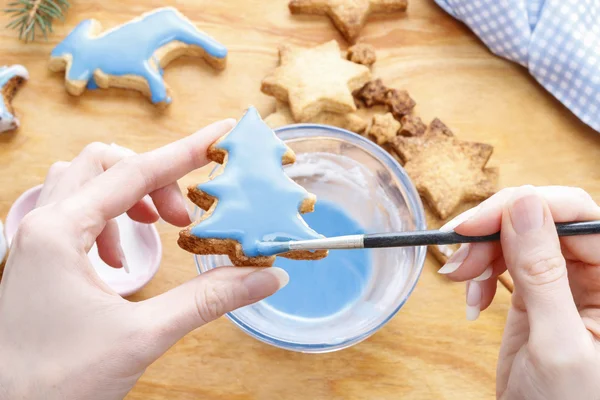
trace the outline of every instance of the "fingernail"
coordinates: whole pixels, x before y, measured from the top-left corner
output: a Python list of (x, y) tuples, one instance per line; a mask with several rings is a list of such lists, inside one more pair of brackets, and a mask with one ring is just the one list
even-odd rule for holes
[(119, 245), (118, 245), (116, 250), (118, 254), (121, 265), (124, 271), (128, 274), (130, 273), (129, 267), (125, 256), (122, 247)]
[(124, 256), (121, 260), (122, 266), (125, 272), (128, 274), (130, 273), (130, 270), (127, 261), (125, 257)]
[(153, 202), (151, 198), (147, 193), (142, 199), (142, 201), (148, 205), (154, 207), (154, 206)]
[(479, 282), (484, 281), (488, 279), (492, 276), (493, 270), (494, 269), (490, 266), (488, 266), (481, 275), (480, 275), (472, 280), (475, 281)]
[(188, 203), (186, 200), (184, 194), (180, 191), (182, 190), (178, 190), (179, 195), (178, 196), (180, 204), (180, 206), (184, 208), (185, 209), (189, 219), (190, 224), (193, 220), (193, 218), (189, 206), (188, 208)]
[(221, 123), (225, 123), (231, 125), (233, 127), (237, 124), (237, 120), (234, 118), (226, 118), (221, 121)]
[(286, 286), (289, 281), (289, 276), (285, 270), (275, 267), (268, 268), (265, 268), (251, 273), (244, 278), (243, 282), (248, 291), (248, 295), (250, 299), (261, 299), (271, 295), (285, 286)]
[(195, 221), (196, 207), (192, 205), (188, 206), (186, 204), (186, 209), (191, 222), (193, 222)]
[(113, 142), (113, 143), (110, 144), (110, 146), (118, 150), (125, 156), (135, 155), (138, 154), (134, 151), (130, 149), (119, 145)]
[(151, 197), (149, 195), (145, 195), (142, 199), (142, 200), (147, 207), (152, 210), (157, 214), (158, 214), (158, 212), (153, 202)]
[(544, 224), (544, 210), (542, 201), (534, 194), (527, 194), (513, 201), (509, 208), (510, 218), (514, 229), (517, 234), (524, 234), (532, 230), (540, 229)]
[(475, 321), (479, 317), (480, 313), (482, 294), (481, 285), (477, 282), (473, 281), (469, 281), (466, 285), (466, 319), (469, 321)]
[(457, 216), (442, 226), (439, 230), (443, 232), (449, 232), (454, 230), (458, 226), (475, 216), (480, 209), (482, 205), (479, 205)]
[(438, 273), (443, 274), (449, 274), (457, 270), (463, 263), (469, 254), (470, 246), (469, 244), (462, 244), (460, 248), (449, 258), (447, 262), (443, 267), (438, 270)]

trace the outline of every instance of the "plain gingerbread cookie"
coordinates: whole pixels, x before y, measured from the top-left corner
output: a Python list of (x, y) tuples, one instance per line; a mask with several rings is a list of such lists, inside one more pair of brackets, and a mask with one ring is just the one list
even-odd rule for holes
[(301, 122), (309, 121), (322, 112), (345, 114), (357, 111), (352, 94), (353, 91), (363, 86), (370, 78), (371, 74), (369, 68), (363, 65), (357, 64), (342, 58), (338, 43), (334, 40), (312, 48), (298, 48), (285, 45), (279, 49), (280, 64), (273, 73), (263, 79), (261, 89), (264, 93), (289, 104), (294, 120)]

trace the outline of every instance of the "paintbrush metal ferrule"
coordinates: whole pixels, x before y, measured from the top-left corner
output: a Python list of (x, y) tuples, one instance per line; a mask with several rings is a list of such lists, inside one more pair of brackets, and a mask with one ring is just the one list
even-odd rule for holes
[(289, 250), (318, 250), (341, 249), (356, 249), (364, 247), (364, 235), (348, 235), (346, 236), (342, 236), (330, 238), (314, 239), (310, 240), (294, 241), (288, 242), (289, 246)]

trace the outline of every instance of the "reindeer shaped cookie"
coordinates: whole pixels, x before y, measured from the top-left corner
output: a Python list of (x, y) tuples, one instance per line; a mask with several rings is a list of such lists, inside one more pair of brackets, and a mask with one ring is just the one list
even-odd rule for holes
[(129, 22), (102, 33), (100, 23), (94, 19), (84, 20), (52, 51), (49, 68), (56, 72), (65, 70), (66, 88), (71, 95), (80, 95), (87, 89), (117, 87), (135, 89), (148, 95), (153, 103), (169, 104), (171, 100), (168, 87), (163, 80), (162, 69), (171, 61), (183, 55), (201, 56), (214, 68), (223, 69), (226, 63), (227, 49), (221, 44), (196, 28), (190, 21), (174, 8), (164, 7), (145, 14)]

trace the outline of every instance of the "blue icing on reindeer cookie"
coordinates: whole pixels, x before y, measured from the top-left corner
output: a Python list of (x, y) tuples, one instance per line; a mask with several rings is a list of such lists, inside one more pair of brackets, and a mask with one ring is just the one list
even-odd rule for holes
[[(15, 78), (20, 78), (21, 80), (25, 80), (29, 79), (29, 75), (27, 69), (20, 65), (14, 65), (10, 66), (4, 66), (0, 67), (0, 91), (2, 92), (3, 100), (0, 104), (0, 133), (9, 130), (18, 128), (20, 124), (19, 120), (10, 109), (10, 102), (14, 93), (5, 91), (5, 87), (9, 82)], [(19, 84), (17, 83), (14, 88), (16, 89)]]
[(174, 42), (179, 42), (193, 47), (203, 51), (209, 63), (218, 68), (222, 68), (227, 55), (227, 50), (223, 45), (200, 31), (186, 18), (174, 8), (167, 7), (155, 10), (118, 27), (99, 34), (100, 24), (92, 19), (82, 21), (52, 52), (50, 68), (55, 71), (66, 70), (67, 90), (72, 85), (69, 93), (77, 95), (81, 94), (85, 88), (92, 89), (99, 86), (94, 73), (102, 73), (113, 77), (136, 76), (145, 80), (150, 88), (152, 103), (170, 102), (160, 66), (160, 61), (154, 54), (161, 48)]
[(288, 148), (263, 121), (254, 107), (250, 107), (246, 113), (233, 130), (217, 143), (216, 147), (226, 151), (228, 155), (223, 172), (214, 179), (199, 185), (198, 189), (216, 198), (218, 202), (211, 215), (191, 229), (191, 234), (199, 238), (233, 239), (240, 243), (246, 256), (253, 257), (262, 255), (257, 246), (261, 242), (314, 239), (323, 237), (308, 226), (299, 213), (299, 207), (309, 195), (307, 191), (288, 177), (282, 168), (282, 158)]

